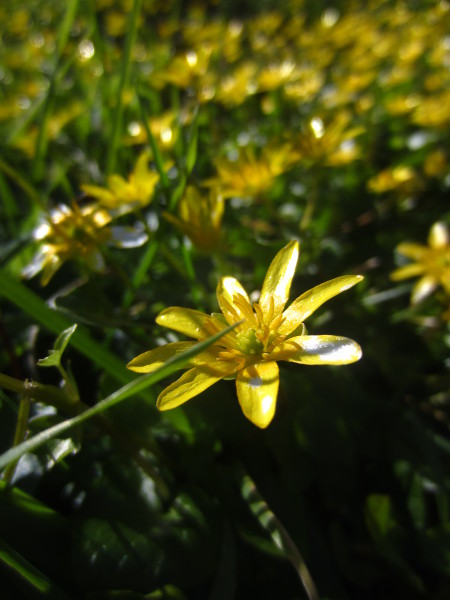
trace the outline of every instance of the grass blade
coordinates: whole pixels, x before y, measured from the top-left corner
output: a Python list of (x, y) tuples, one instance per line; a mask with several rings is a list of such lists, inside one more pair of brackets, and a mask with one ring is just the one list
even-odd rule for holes
[(63, 433), (94, 416), (101, 413), (129, 397), (139, 394), (162, 379), (185, 365), (191, 358), (211, 345), (239, 324), (235, 323), (222, 330), (217, 334), (199, 343), (180, 354), (172, 358), (154, 372), (142, 376), (117, 390), (91, 408), (78, 415), (53, 426), (7, 451), (0, 456), (0, 470), (4, 468), (18, 460), (24, 454), (35, 450), (52, 438)]

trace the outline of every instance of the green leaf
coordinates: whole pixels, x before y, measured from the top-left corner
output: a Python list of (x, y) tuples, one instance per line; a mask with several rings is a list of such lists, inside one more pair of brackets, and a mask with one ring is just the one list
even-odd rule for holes
[(51, 439), (92, 417), (105, 411), (120, 402), (132, 396), (139, 394), (165, 377), (182, 368), (190, 360), (237, 326), (240, 321), (224, 329), (217, 334), (195, 345), (184, 352), (170, 359), (154, 372), (144, 375), (120, 388), (99, 402), (95, 406), (72, 418), (66, 420), (40, 433), (0, 455), (0, 470), (17, 460), (27, 452), (32, 452)]
[(27, 594), (27, 598), (41, 597), (45, 596), (57, 600), (64, 600), (69, 599), (67, 595), (37, 568), (35, 567), (20, 554), (7, 544), (4, 540), (0, 539), (0, 565), (7, 567), (9, 573), (13, 572), (18, 581), (17, 588), (24, 588)]
[[(0, 295), (6, 298), (22, 310), (38, 323), (53, 333), (59, 334), (73, 324), (68, 318), (57, 311), (52, 309), (36, 294), (19, 281), (3, 270), (0, 270)], [(73, 346), (116, 380), (121, 383), (126, 383), (132, 380), (132, 375), (118, 358), (93, 339), (84, 327), (79, 326), (73, 336), (72, 341)]]
[(77, 324), (75, 324), (70, 327), (64, 330), (57, 338), (54, 345), (54, 349), (50, 350), (50, 354), (46, 357), (38, 360), (38, 365), (43, 367), (56, 366), (60, 366), (61, 362), (62, 355), (77, 327)]

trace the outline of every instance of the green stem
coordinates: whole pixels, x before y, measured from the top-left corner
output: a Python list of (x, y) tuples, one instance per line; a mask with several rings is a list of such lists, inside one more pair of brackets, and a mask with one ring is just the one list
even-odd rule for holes
[[(25, 389), (25, 393), (21, 396), (15, 432), (13, 442), (13, 446), (16, 446), (25, 439), (29, 414), (31, 402), (28, 389)], [(18, 462), (14, 462), (8, 466), (4, 473), (3, 478), (8, 484), (11, 480)]]
[(137, 32), (139, 16), (141, 8), (142, 0), (134, 0), (127, 27), (127, 32), (121, 66), (120, 78), (117, 93), (116, 91), (117, 102), (113, 117), (113, 128), (111, 140), (107, 157), (106, 170), (106, 176), (114, 172), (118, 145), (122, 130), (123, 108), (123, 99), (125, 88), (128, 82), (132, 58), (132, 52)]
[(281, 550), (285, 557), (290, 561), (297, 573), (305, 590), (309, 600), (319, 600), (319, 594), (310, 573), (300, 552), (290, 536), (282, 524), (274, 513), (269, 507), (257, 488), (255, 483), (247, 473), (242, 472), (241, 492), (244, 499), (248, 502), (250, 509), (262, 526), (269, 534), (276, 547)]
[(142, 95), (138, 96), (141, 118), (153, 156), (158, 173), (159, 173), (161, 182), (168, 205), (170, 205), (170, 183), (164, 168), (164, 161), (155, 139), (151, 131), (149, 124), (149, 117), (145, 101)]
[(126, 290), (123, 300), (122, 307), (127, 308), (130, 306), (134, 299), (136, 290), (138, 290), (143, 281), (146, 274), (153, 260), (158, 248), (158, 242), (154, 240), (147, 245), (147, 248), (136, 270), (132, 279), (132, 287)]
[[(24, 441), (25, 437), (31, 400), (41, 402), (53, 406), (71, 416), (75, 416), (88, 409), (87, 405), (80, 401), (75, 402), (67, 393), (53, 386), (45, 385), (30, 381), (21, 381), (4, 374), (0, 374), (0, 388), (15, 392), (22, 396), (20, 401), (18, 419), (13, 444), (13, 448)], [(103, 415), (95, 415), (94, 423), (109, 434), (118, 444), (122, 449), (126, 451), (139, 466), (152, 478), (161, 497), (165, 499), (169, 498), (169, 491), (165, 482), (148, 461), (140, 455), (140, 447), (125, 435)], [(13, 461), (6, 467), (3, 477), (5, 481), (9, 482), (14, 472), (17, 461)], [(148, 450), (155, 454), (159, 454), (159, 448), (153, 444), (149, 444), (147, 439)]]

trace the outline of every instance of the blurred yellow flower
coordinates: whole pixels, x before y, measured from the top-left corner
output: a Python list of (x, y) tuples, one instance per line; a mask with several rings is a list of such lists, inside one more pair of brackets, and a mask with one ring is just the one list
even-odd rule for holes
[(414, 285), (411, 296), (411, 304), (417, 304), (428, 296), (441, 284), (446, 293), (450, 295), (450, 233), (448, 227), (442, 222), (437, 222), (431, 227), (428, 238), (428, 245), (406, 242), (400, 244), (397, 248), (398, 253), (414, 261), (395, 270), (391, 275), (392, 280), (397, 281), (413, 277), (420, 276), (419, 281)]
[(411, 167), (403, 165), (398, 165), (394, 167), (385, 169), (368, 180), (368, 189), (374, 193), (379, 194), (391, 191), (396, 191), (403, 195), (407, 196), (421, 189), (422, 185), (419, 177)]
[(74, 201), (71, 206), (60, 205), (49, 213), (48, 217), (37, 227), (33, 234), (34, 239), (40, 243), (39, 249), (29, 264), (23, 269), (22, 274), (25, 278), (31, 278), (41, 272), (41, 285), (47, 285), (58, 269), (68, 260), (80, 259), (88, 268), (94, 271), (101, 271), (105, 268), (101, 248), (104, 244), (109, 244), (124, 248), (138, 247), (147, 241), (147, 234), (138, 227), (114, 227), (109, 225), (113, 218), (109, 212), (95, 204), (91, 204), (81, 207)]
[(202, 194), (193, 186), (188, 186), (178, 206), (179, 218), (167, 212), (162, 213), (164, 217), (173, 224), (184, 234), (190, 239), (196, 248), (202, 251), (209, 251), (217, 247), (220, 242), (221, 234), (221, 223), (224, 210), (224, 201), (218, 189), (212, 188), (207, 192)]
[[(357, 361), (361, 356), (360, 346), (351, 339), (330, 335), (307, 335), (303, 321), (326, 301), (361, 281), (360, 275), (345, 275), (317, 286), (301, 295), (285, 309), (299, 254), (299, 242), (291, 241), (274, 257), (264, 280), (259, 302), (252, 304), (242, 285), (233, 277), (222, 277), (217, 288), (217, 298), (222, 313), (205, 314), (199, 311), (180, 307), (171, 307), (161, 311), (156, 320), (158, 324), (198, 340), (203, 340), (232, 324), (238, 324), (235, 328), (191, 360), (189, 370), (160, 394), (156, 406), (161, 410), (176, 408), (223, 378), (235, 378), (238, 399), (243, 413), (252, 423), (261, 428), (267, 427), (274, 416), (279, 384), (279, 372), (277, 361), (282, 360), (294, 363), (316, 365), (342, 365)], [(170, 358), (193, 346), (196, 342), (174, 342), (146, 352), (133, 359), (127, 366), (136, 372), (147, 373), (155, 370)]]
[(257, 156), (255, 150), (249, 147), (241, 148), (236, 159), (220, 158), (214, 160), (218, 176), (209, 181), (210, 185), (219, 187), (224, 198), (236, 197), (245, 198), (254, 198), (270, 191), (277, 177), (298, 161), (299, 157), (290, 143), (280, 144), (271, 143), (265, 146)]
[(302, 159), (314, 164), (339, 165), (346, 164), (355, 160), (360, 157), (360, 150), (356, 142), (356, 137), (365, 131), (361, 126), (350, 126), (351, 116), (348, 112), (340, 112), (329, 122), (325, 121), (318, 115), (311, 118), (305, 131), (296, 137), (294, 144)]
[(110, 175), (107, 179), (107, 187), (86, 184), (81, 186), (82, 190), (91, 197), (95, 198), (100, 206), (104, 207), (114, 212), (114, 214), (123, 214), (145, 206), (151, 202), (152, 197), (155, 187), (159, 180), (159, 174), (155, 171), (151, 170), (148, 165), (149, 156), (147, 152), (143, 152), (138, 159), (134, 169), (126, 181), (122, 176), (116, 174)]

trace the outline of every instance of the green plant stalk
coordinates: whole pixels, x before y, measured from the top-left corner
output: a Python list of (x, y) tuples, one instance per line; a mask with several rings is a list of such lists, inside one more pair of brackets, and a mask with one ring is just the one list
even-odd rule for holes
[(126, 86), (128, 82), (132, 58), (132, 51), (137, 33), (137, 27), (142, 4), (142, 0), (134, 0), (127, 27), (127, 34), (125, 40), (125, 45), (122, 57), (119, 84), (116, 94), (117, 102), (113, 117), (113, 128), (107, 156), (106, 169), (106, 176), (114, 173), (117, 151), (122, 130), (123, 110), (123, 97)]
[(54, 437), (63, 433), (89, 419), (104, 412), (108, 409), (130, 397), (139, 394), (162, 379), (183, 367), (193, 357), (204, 350), (242, 322), (238, 322), (224, 329), (217, 334), (195, 345), (179, 355), (173, 357), (152, 373), (144, 375), (125, 385), (100, 401), (94, 406), (73, 417), (53, 426), (3, 453), (0, 457), (0, 469), (3, 469), (20, 458), (24, 454), (35, 450)]
[(126, 290), (123, 300), (122, 306), (127, 309), (132, 303), (135, 296), (135, 291), (139, 289), (151, 264), (158, 249), (158, 243), (156, 240), (152, 240), (147, 246), (146, 250), (136, 270), (132, 279), (132, 288)]
[(51, 109), (55, 100), (55, 93), (57, 76), (60, 64), (62, 53), (67, 42), (73, 22), (75, 18), (78, 6), (78, 0), (68, 0), (64, 17), (60, 27), (56, 45), (54, 65), (49, 87), (44, 102), (42, 116), (36, 141), (35, 154), (33, 166), (33, 172), (35, 179), (40, 179), (43, 171), (43, 162), (48, 142), (48, 122), (50, 117)]
[[(31, 400), (41, 402), (50, 405), (67, 414), (74, 416), (89, 408), (81, 401), (74, 400), (71, 389), (66, 387), (67, 392), (54, 386), (41, 384), (36, 382), (19, 380), (4, 374), (0, 374), (0, 388), (15, 392), (22, 396), (19, 408), (19, 413), (13, 445), (14, 448), (25, 439), (30, 404)], [(102, 415), (98, 415), (95, 419), (96, 425), (113, 437), (120, 447), (125, 450), (140, 467), (152, 478), (161, 497), (165, 499), (169, 498), (169, 491), (165, 482), (148, 461), (139, 454), (140, 448)], [(17, 462), (13, 462), (6, 468), (3, 477), (4, 481), (10, 482)], [(151, 452), (156, 455), (161, 454), (156, 444), (153, 440), (148, 446)]]
[[(73, 324), (66, 316), (48, 307), (42, 299), (5, 271), (0, 269), (0, 295), (6, 298), (34, 319), (38, 323), (47, 329), (58, 335)], [(92, 362), (105, 371), (117, 381), (121, 383), (126, 383), (132, 380), (132, 375), (118, 358), (93, 339), (85, 328), (79, 326), (71, 341), (72, 345), (83, 354), (92, 360)]]
[[(51, 598), (55, 600), (68, 600), (68, 596), (64, 593), (62, 589), (57, 586), (51, 581), (40, 571), (30, 563), (23, 557), (7, 544), (4, 540), (0, 539), (0, 562), (10, 570), (17, 574), (17, 577), (26, 581), (29, 587), (31, 593), (31, 589), (41, 597)], [(27, 597), (38, 597), (33, 594)]]
[(32, 202), (36, 204), (41, 207), (43, 207), (44, 203), (37, 192), (33, 188), (19, 172), (6, 163), (0, 158), (0, 170), (22, 189)]
[(149, 117), (144, 98), (140, 95), (138, 97), (142, 123), (144, 127), (150, 147), (153, 153), (153, 157), (155, 162), (156, 168), (160, 176), (161, 183), (168, 203), (170, 206), (170, 183), (164, 168), (164, 161), (155, 139), (151, 131), (149, 124)]
[[(24, 441), (26, 434), (28, 420), (31, 402), (29, 387), (25, 386), (24, 392), (21, 396), (20, 400), (16, 426), (13, 442), (13, 447)], [(5, 471), (3, 478), (6, 482), (10, 482), (15, 470), (17, 464), (16, 462), (9, 465)]]
[(247, 473), (242, 472), (241, 492), (243, 497), (248, 504), (251, 511), (258, 520), (261, 525), (269, 534), (272, 540), (275, 545), (291, 563), (296, 571), (307, 594), (309, 600), (320, 600), (319, 594), (312, 578), (300, 552), (290, 536), (282, 524), (277, 517), (269, 507), (257, 488), (255, 483)]

